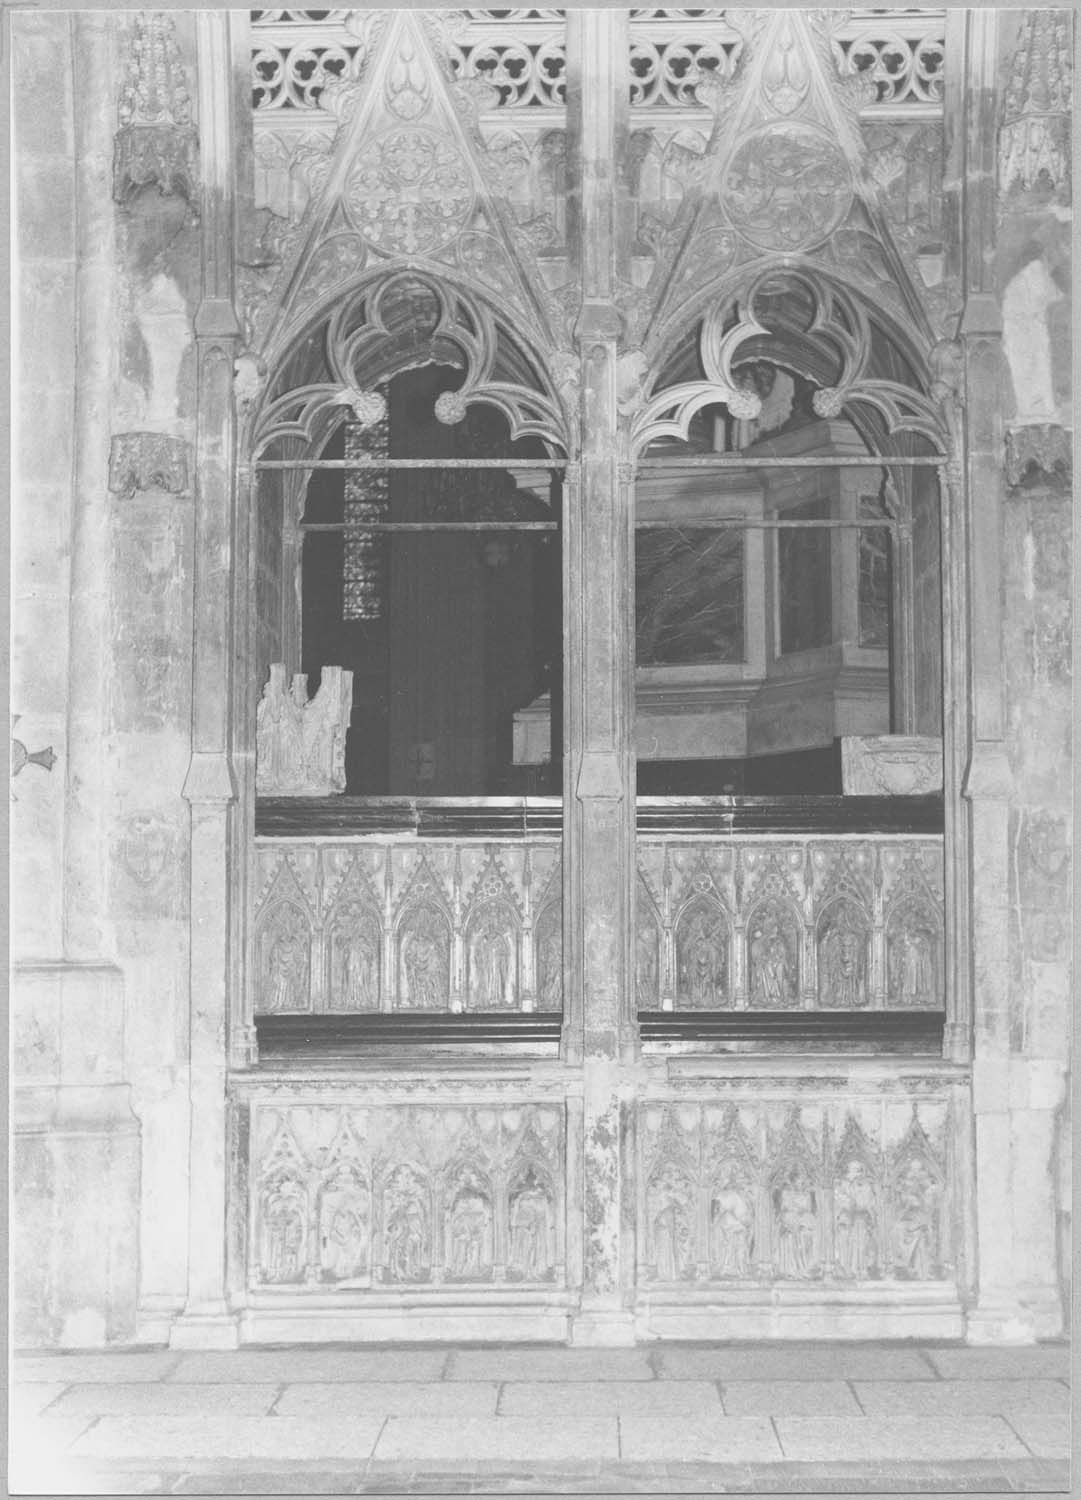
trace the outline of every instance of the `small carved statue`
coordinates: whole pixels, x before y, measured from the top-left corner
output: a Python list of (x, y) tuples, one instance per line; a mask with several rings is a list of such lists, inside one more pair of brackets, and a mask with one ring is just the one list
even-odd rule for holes
[(750, 950), (751, 998), (754, 1005), (764, 1008), (776, 1008), (788, 1005), (793, 997), (794, 980), (787, 941), (776, 918), (770, 915), (752, 940)]
[(474, 985), (473, 1001), (477, 1009), (492, 1010), (503, 1008), (512, 1001), (511, 987), (514, 953), (513, 939), (495, 915), (490, 914), (483, 921), (474, 936), (472, 946)]
[(263, 1270), (266, 1281), (277, 1283), (297, 1281), (302, 1277), (305, 1260), (305, 1228), (302, 1210), (294, 1195), (299, 1189), (289, 1184), (280, 1184), (269, 1192), (264, 1205), (264, 1241)]
[(843, 1276), (856, 1280), (866, 1279), (872, 1273), (877, 1263), (875, 1198), (873, 1184), (869, 1181), (865, 1164), (857, 1159), (849, 1159), (844, 1174), (835, 1185), (835, 1247), (838, 1269)]
[(830, 927), (822, 941), (820, 952), (820, 993), (823, 1004), (842, 1009), (854, 1009), (866, 1005), (865, 962), (865, 946), (862, 934), (848, 922), (844, 921)]
[(556, 932), (548, 932), (541, 942), (539, 956), (539, 1007), (545, 1010), (559, 1010), (562, 1005), (562, 944), (560, 935)]
[(639, 921), (636, 932), (636, 991), (637, 1005), (640, 1010), (647, 1010), (655, 1008), (657, 1004), (657, 952), (656, 935), (651, 923), (646, 925)]
[(345, 791), (345, 740), (352, 710), (352, 673), (335, 666), (323, 667), (320, 688), (309, 702), (306, 674), (296, 674), (287, 688), (284, 663), (274, 663), (257, 710), (256, 737), (256, 777), (258, 794), (280, 796), (320, 796), (341, 793)]
[(937, 1218), (938, 1186), (920, 1159), (912, 1158), (904, 1167), (897, 1181), (895, 1192), (893, 1238), (897, 1273), (906, 1279), (927, 1280), (933, 1276), (937, 1250)]
[(889, 984), (891, 1002), (896, 1005), (914, 1007), (934, 1005), (934, 968), (931, 937), (925, 930), (903, 925), (895, 935), (890, 947)]
[(681, 1000), (695, 1008), (711, 1008), (722, 1002), (725, 984), (724, 965), (724, 945), (718, 933), (716, 923), (711, 921), (700, 911), (692, 919), (682, 951), (680, 982)]
[(407, 991), (403, 1004), (416, 1009), (440, 1009), (446, 1007), (448, 996), (448, 972), (445, 940), (441, 942), (428, 921), (420, 921), (403, 937), (402, 952)]
[(477, 1191), (467, 1188), (458, 1195), (450, 1216), (450, 1271), (453, 1276), (463, 1279), (475, 1279), (484, 1275), (487, 1271), (485, 1244), (491, 1220), (491, 1211), (487, 1200)]
[(510, 1266), (525, 1280), (542, 1280), (550, 1269), (549, 1239), (549, 1206), (547, 1196), (538, 1182), (531, 1174), (512, 1201), (510, 1215)]
[(342, 1007), (350, 1011), (372, 1009), (377, 1005), (376, 955), (370, 940), (363, 933), (355, 933), (350, 936), (345, 948), (342, 970)]
[(745, 1195), (734, 1185), (725, 1185), (714, 1197), (711, 1204), (711, 1259), (716, 1276), (742, 1278), (748, 1276), (753, 1246), (753, 1211)]
[(774, 1190), (774, 1201), (776, 1232), (776, 1260), (775, 1269), (778, 1276), (791, 1279), (807, 1279), (814, 1274), (817, 1219), (816, 1196), (810, 1187), (797, 1179), (791, 1179)]
[(321, 1254), (324, 1278), (330, 1280), (345, 1280), (362, 1274), (366, 1268), (368, 1241), (365, 1217), (360, 1206), (347, 1194), (335, 1194), (325, 1205), (321, 1230)]
[(421, 1205), (415, 1195), (407, 1194), (400, 1197), (388, 1195), (388, 1206), (393, 1204), (387, 1217), (386, 1238), (386, 1269), (391, 1280), (403, 1282), (414, 1282), (422, 1279), (426, 1264), (426, 1249), (425, 1216)]
[(272, 938), (267, 959), (265, 1007), (270, 1012), (287, 1012), (306, 1008), (308, 995), (308, 943), (298, 918), (290, 915)]

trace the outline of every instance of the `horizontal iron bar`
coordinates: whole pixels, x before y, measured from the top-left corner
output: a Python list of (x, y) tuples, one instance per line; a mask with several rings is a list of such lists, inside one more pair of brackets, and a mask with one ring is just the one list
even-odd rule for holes
[(317, 532), (344, 533), (356, 537), (370, 533), (405, 532), (459, 532), (556, 531), (560, 529), (558, 522), (408, 522), (300, 523), (300, 531)]
[(785, 468), (848, 467), (873, 468), (912, 467), (938, 467), (949, 461), (945, 455), (930, 456), (888, 457), (880, 455), (867, 457), (839, 456), (768, 457), (764, 456), (748, 457), (725, 453), (721, 454), (677, 455), (670, 457), (645, 457), (637, 459), (637, 468), (648, 469), (678, 467)]
[(255, 469), (284, 470), (322, 470), (469, 469), (537, 470), (566, 468), (570, 461), (565, 459), (390, 459), (383, 458), (363, 459), (259, 459), (254, 460)]
[(826, 529), (881, 529), (902, 530), (902, 524), (890, 518), (855, 520), (821, 519), (790, 520), (749, 517), (711, 518), (689, 521), (660, 520), (635, 522), (635, 530), (666, 530), (683, 531), (733, 529), (751, 530)]

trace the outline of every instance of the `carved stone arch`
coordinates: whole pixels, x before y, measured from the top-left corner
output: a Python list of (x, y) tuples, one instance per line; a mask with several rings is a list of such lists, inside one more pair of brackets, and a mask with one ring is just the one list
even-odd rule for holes
[(371, 1185), (366, 1156), (348, 1120), (344, 1112), (322, 1167), (316, 1192), (315, 1215), (320, 1276), (326, 1282), (353, 1282), (367, 1278), (370, 1271), (371, 1237)]
[(920, 1281), (941, 1279), (944, 1273), (942, 1261), (945, 1174), (940, 1160), (920, 1122), (917, 1106), (913, 1104), (912, 1117), (904, 1138), (890, 1155), (887, 1177), (890, 1273), (899, 1279)]
[(376, 1251), (379, 1272), (383, 1281), (392, 1284), (413, 1284), (430, 1281), (434, 1255), (433, 1231), (434, 1213), (432, 1182), (427, 1171), (409, 1159), (384, 1163), (376, 1178), (376, 1198), (378, 1219)]
[(635, 980), (637, 1009), (641, 1011), (658, 1009), (664, 980), (663, 931), (661, 916), (656, 900), (640, 869), (636, 881), (635, 953)]
[(563, 955), (562, 902), (557, 885), (555, 893), (542, 900), (534, 925), (533, 937), (535, 954), (534, 971), (536, 978), (537, 1006), (539, 1010), (561, 1010), (563, 1002)]
[(533, 1282), (554, 1280), (558, 1257), (557, 1236), (557, 1215), (558, 1197), (554, 1178), (547, 1164), (534, 1152), (522, 1152), (512, 1161), (506, 1181), (507, 1279)]
[(850, 1112), (831, 1164), (833, 1215), (833, 1272), (843, 1279), (859, 1281), (880, 1278), (883, 1268), (883, 1165), (880, 1154)]
[(359, 1011), (379, 1010), (385, 981), (383, 974), (381, 910), (370, 882), (354, 861), (335, 894), (324, 924), (325, 995), (328, 1010)]
[(478, 901), (471, 906), (464, 928), (467, 976), (466, 1009), (485, 1011), (515, 1008), (518, 1002), (521, 972), (521, 920), (509, 898), (492, 896)]
[(944, 995), (944, 944), (941, 912), (928, 893), (910, 887), (898, 893), (888, 906), (884, 921), (886, 956), (886, 1003), (889, 1008), (936, 1008), (942, 1006)]
[(492, 1279), (496, 1253), (496, 1194), (491, 1174), (472, 1156), (458, 1154), (442, 1172), (442, 1200), (445, 1275), (448, 1281), (465, 1282), (482, 1282)]
[[(489, 290), (452, 267), (380, 262), (327, 287), (315, 304), (304, 309), (257, 358), (267, 375), (251, 401), (245, 433), (253, 459), (294, 440), (306, 454), (321, 448), (351, 408), (361, 417), (375, 387), (419, 364), (440, 360), (464, 370), (463, 386), (437, 403), (437, 417), (451, 426), (463, 418), (469, 403), (493, 405), (508, 421), (511, 441), (530, 435), (542, 439), (554, 454), (570, 452), (570, 413), (560, 392), (565, 354), (519, 323), (512, 324)], [(418, 340), (399, 312), (393, 328), (387, 314), (392, 292), (408, 305), (410, 292), (434, 312), (431, 329)]]
[(313, 920), (310, 909), (298, 887), (295, 893), (281, 894), (275, 892), (264, 906), (256, 924), (254, 936), (255, 970), (255, 1011), (266, 1013), (292, 1013), (309, 1011), (311, 1007)]
[(678, 1008), (711, 1010), (730, 1007), (733, 1001), (732, 978), (732, 928), (730, 918), (724, 904), (714, 892), (695, 891), (681, 906), (674, 923), (676, 1000)]
[(819, 913), (815, 927), (815, 938), (817, 962), (818, 1000), (820, 1007), (848, 1010), (862, 1008), (868, 1004), (871, 967), (872, 920), (864, 904), (847, 890), (832, 897)]
[(268, 1284), (301, 1284), (309, 1273), (311, 1209), (309, 1183), (310, 1164), (298, 1145), (284, 1118), (280, 1118), (259, 1174), (256, 1195), (254, 1265), (257, 1280)]
[(822, 1274), (823, 1235), (823, 1211), (821, 1169), (799, 1120), (798, 1108), (793, 1107), (775, 1153), (768, 1178), (771, 1262), (774, 1276), (780, 1279), (803, 1280), (814, 1279)]
[(746, 961), (745, 968), (749, 1007), (763, 1009), (782, 1009), (798, 1006), (802, 980), (803, 922), (795, 901), (778, 894), (764, 894), (755, 901), (747, 914), (745, 926)]
[[(761, 402), (738, 368), (753, 357), (793, 370), (815, 385), (815, 412), (822, 417), (836, 417), (843, 409), (873, 453), (884, 457), (895, 448), (894, 436), (912, 432), (927, 441), (934, 452), (949, 453), (951, 434), (949, 417), (938, 405), (929, 340), (870, 299), (866, 288), (802, 255), (782, 260), (769, 256), (725, 270), (687, 294), (671, 314), (652, 328), (643, 343), (643, 365), (657, 372), (634, 420), (634, 441), (639, 448), (662, 436), (685, 437), (692, 416), (705, 405), (722, 404), (741, 421), (757, 416)], [(770, 281), (784, 280), (810, 289), (818, 311), (799, 341), (794, 334), (780, 341), (756, 317), (755, 304)], [(912, 380), (897, 380), (895, 372), (875, 369), (879, 349), (896, 348)], [(837, 352), (828, 380), (821, 356), (808, 360), (811, 334), (834, 345)], [(697, 354), (690, 364), (706, 377), (675, 373), (688, 361), (691, 342), (697, 342)]]

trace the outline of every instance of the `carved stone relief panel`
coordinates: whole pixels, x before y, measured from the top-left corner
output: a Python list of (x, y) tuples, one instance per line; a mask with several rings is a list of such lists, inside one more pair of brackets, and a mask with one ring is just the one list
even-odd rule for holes
[(259, 928), (257, 939), (259, 958), (259, 988), (260, 1008), (268, 1013), (304, 1012), (310, 1009), (311, 987), (311, 949), (310, 920), (304, 908), (293, 900), (280, 899), (269, 907)]
[(451, 1283), (478, 1287), (499, 1284), (559, 1284), (565, 1278), (563, 1108), (535, 1103), (484, 1106), (390, 1104), (370, 1107), (354, 1103), (254, 1104), (250, 1172), (252, 1203), (249, 1279), (253, 1286), (407, 1289)]
[[(561, 876), (556, 843), (486, 844), (428, 840), (423, 845), (369, 839), (337, 844), (285, 838), (261, 840), (257, 843), (254, 917), (255, 1013), (269, 1011), (296, 982), (285, 979), (282, 967), (301, 966), (298, 953), (286, 962), (300, 923), (311, 957), (311, 1010), (351, 1012), (408, 1010), (560, 1010), (562, 1002)], [(268, 916), (284, 900), (294, 913), (272, 960)]]
[[(923, 835), (867, 839), (817, 838), (774, 840), (638, 839), (639, 926), (647, 946), (658, 923), (662, 974), (661, 1007), (682, 1009), (853, 1009), (913, 1006), (939, 1008), (943, 1006), (943, 868), (941, 839)], [(671, 962), (671, 991), (663, 968)], [(647, 965), (639, 950), (639, 970)]]
[(636, 998), (638, 1010), (653, 1010), (659, 1008), (661, 989), (662, 937), (655, 901), (643, 878), (640, 874), (637, 885), (635, 936), (636, 953), (635, 964)]
[(905, 1280), (932, 1282), (948, 1279), (956, 1270), (948, 1164), (950, 1119), (948, 1099), (924, 1090), (918, 1096), (784, 1087), (763, 1091), (731, 1086), (708, 1100), (644, 1101), (639, 1105), (639, 1276), (643, 1281), (674, 1286), (693, 1281), (756, 1285), (813, 1281), (842, 1287)]
[(854, 900), (841, 896), (824, 910), (817, 923), (818, 1000), (821, 1008), (858, 1009), (867, 1005), (869, 996), (868, 986), (871, 927), (869, 916)]

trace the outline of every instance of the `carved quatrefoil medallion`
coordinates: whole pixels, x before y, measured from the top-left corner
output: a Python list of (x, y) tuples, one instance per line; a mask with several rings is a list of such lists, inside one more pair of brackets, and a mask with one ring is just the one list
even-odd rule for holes
[(474, 190), (468, 165), (455, 143), (422, 126), (402, 126), (387, 130), (370, 142), (357, 158), (346, 187), (345, 198), (351, 218), (361, 234), (378, 249), (393, 255), (431, 254), (456, 238), (473, 210)]
[(736, 149), (728, 165), (721, 188), (722, 203), (733, 225), (753, 244), (762, 249), (787, 252), (806, 251), (823, 242), (846, 217), (853, 197), (853, 185), (847, 162), (839, 148), (819, 130), (807, 124), (794, 121), (769, 126), (752, 134)]

